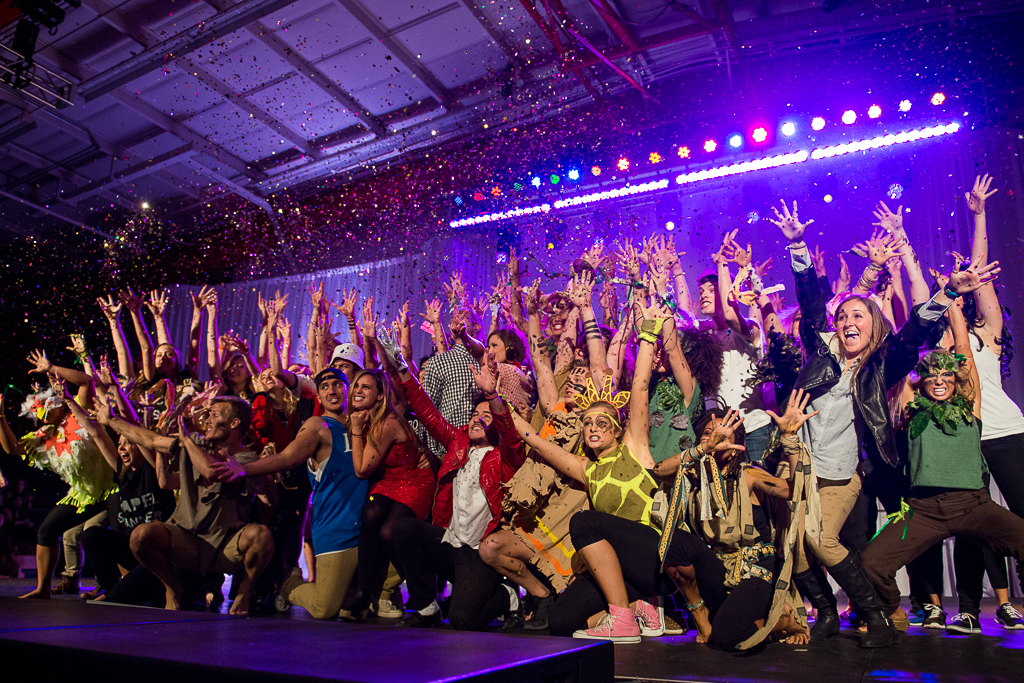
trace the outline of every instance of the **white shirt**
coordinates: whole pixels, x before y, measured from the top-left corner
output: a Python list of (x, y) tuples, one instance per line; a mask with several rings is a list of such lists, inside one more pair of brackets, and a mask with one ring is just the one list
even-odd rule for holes
[(720, 407), (737, 410), (744, 419), (744, 427), (747, 434), (769, 424), (771, 420), (765, 411), (762, 387), (758, 385), (753, 387), (747, 386), (746, 381), (755, 373), (755, 365), (762, 353), (760, 345), (744, 339), (730, 329), (716, 331), (716, 335), (723, 343), (723, 364), (719, 394), (726, 404)]
[(488, 526), (491, 521), (492, 515), (487, 498), (480, 483), (480, 468), (484, 456), (492, 447), (470, 447), (468, 462), (457, 472), (453, 485), (453, 508), (451, 521), (441, 541), (457, 548), (465, 545), (477, 550)]
[[(983, 344), (981, 350), (977, 349), (978, 343), (973, 343), (972, 348), (981, 386), (981, 405), (982, 441), (993, 439), (1016, 434), (1024, 433), (1024, 417), (1021, 410), (1002, 388), (999, 357)], [(972, 337), (972, 342), (976, 341), (977, 337)]]

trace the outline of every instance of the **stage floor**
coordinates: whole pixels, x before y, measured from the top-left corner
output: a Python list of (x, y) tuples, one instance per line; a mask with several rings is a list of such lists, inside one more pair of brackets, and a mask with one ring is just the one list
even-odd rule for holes
[(595, 681), (615, 679), (627, 681), (788, 681), (797, 682), (926, 681), (966, 683), (1024, 680), (1024, 631), (1006, 631), (994, 624), (994, 601), (986, 601), (982, 618), (983, 635), (958, 636), (912, 627), (896, 646), (880, 650), (859, 650), (856, 637), (849, 630), (829, 642), (810, 646), (766, 645), (753, 652), (738, 654), (716, 651), (695, 642), (694, 634), (647, 639), (639, 645), (614, 646), (614, 665), (609, 644), (544, 636), (454, 632), (446, 628), (423, 630), (397, 628), (392, 620), (371, 619), (362, 625), (314, 621), (299, 607), (286, 614), (239, 619), (227, 616), (228, 603), (210, 612), (180, 612), (87, 603), (76, 597), (59, 596), (47, 603), (12, 600), (35, 586), (32, 580), (0, 580), (0, 661), (6, 661), (5, 674), (12, 673), (10, 656), (14, 653), (35, 666), (49, 666), (56, 677), (66, 665), (127, 675), (145, 669), (147, 682), (214, 673), (221, 680), (257, 680), (444, 681), (466, 680), (559, 681)]

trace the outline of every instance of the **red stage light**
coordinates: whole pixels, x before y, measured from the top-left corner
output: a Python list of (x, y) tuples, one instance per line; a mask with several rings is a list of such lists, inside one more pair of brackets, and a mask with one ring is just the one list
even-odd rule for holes
[(704, 142), (703, 149), (709, 153), (714, 152), (717, 148), (717, 143), (714, 139), (709, 139)]
[(621, 171), (625, 171), (629, 169), (630, 163), (627, 158), (623, 157), (618, 160), (616, 166)]
[(760, 143), (764, 142), (767, 139), (768, 135), (766, 128), (762, 127), (757, 127), (752, 133), (752, 138), (755, 142)]
[(590, 171), (593, 176), (600, 176), (602, 171), (602, 170), (599, 166), (595, 165), (591, 167)]

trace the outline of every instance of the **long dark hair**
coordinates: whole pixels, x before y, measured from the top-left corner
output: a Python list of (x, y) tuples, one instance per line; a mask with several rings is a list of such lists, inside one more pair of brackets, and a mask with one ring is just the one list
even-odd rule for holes
[(503, 342), (506, 350), (506, 362), (515, 363), (522, 363), (526, 357), (526, 349), (522, 339), (516, 331), (510, 328), (499, 328), (490, 334), (488, 338), (488, 344), (491, 337), (496, 336)]

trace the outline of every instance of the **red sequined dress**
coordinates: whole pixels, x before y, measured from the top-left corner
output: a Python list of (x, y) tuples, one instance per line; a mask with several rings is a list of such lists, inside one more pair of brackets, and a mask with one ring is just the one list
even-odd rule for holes
[(413, 441), (393, 445), (385, 458), (382, 478), (373, 485), (369, 496), (382, 495), (396, 502), (403, 503), (412, 509), (418, 519), (425, 519), (432, 506), (436, 483), (436, 476), (431, 468), (418, 468), (420, 457)]

